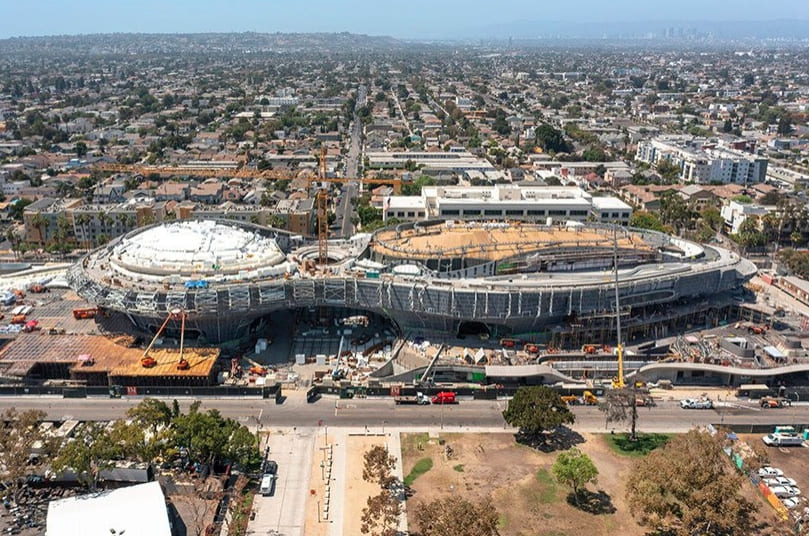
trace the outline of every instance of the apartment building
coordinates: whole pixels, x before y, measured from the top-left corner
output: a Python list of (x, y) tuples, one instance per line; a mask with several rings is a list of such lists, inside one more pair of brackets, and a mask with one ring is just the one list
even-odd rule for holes
[(655, 166), (665, 159), (680, 168), (679, 179), (683, 182), (691, 182), (703, 184), (720, 183), (750, 184), (765, 181), (767, 175), (768, 159), (760, 156), (721, 145), (718, 142), (685, 136), (667, 136), (639, 142), (635, 159)]

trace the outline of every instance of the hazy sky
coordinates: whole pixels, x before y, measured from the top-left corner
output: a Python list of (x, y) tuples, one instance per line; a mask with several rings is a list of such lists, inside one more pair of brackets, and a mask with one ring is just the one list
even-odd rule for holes
[(469, 35), (478, 27), (523, 20), (546, 21), (626, 22), (672, 20), (740, 20), (809, 19), (809, 0), (682, 0), (665, 2), (658, 0), (314, 0), (0, 0), (0, 38), (13, 36), (129, 32), (232, 32), (250, 31), (265, 32), (348, 32), (409, 38)]

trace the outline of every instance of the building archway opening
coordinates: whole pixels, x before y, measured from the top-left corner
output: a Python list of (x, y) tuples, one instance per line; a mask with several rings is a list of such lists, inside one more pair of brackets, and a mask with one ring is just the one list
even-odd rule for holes
[(492, 334), (491, 330), (488, 325), (482, 322), (474, 321), (462, 321), (459, 325), (457, 333), (458, 338), (463, 339), (467, 337), (477, 337), (483, 339), (488, 339)]

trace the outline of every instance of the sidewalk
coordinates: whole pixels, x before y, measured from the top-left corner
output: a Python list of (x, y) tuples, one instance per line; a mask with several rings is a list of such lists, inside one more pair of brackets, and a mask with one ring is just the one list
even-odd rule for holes
[(396, 458), (396, 463), (393, 472), (393, 476), (397, 478), (399, 482), (402, 482), (402, 488), (400, 489), (399, 498), (402, 503), (402, 512), (400, 516), (398, 529), (400, 533), (407, 534), (408, 530), (407, 514), (406, 509), (406, 498), (404, 488), (404, 481), (402, 453), (400, 437), (400, 432), (396, 431), (390, 431), (387, 437), (387, 448), (390, 454)]

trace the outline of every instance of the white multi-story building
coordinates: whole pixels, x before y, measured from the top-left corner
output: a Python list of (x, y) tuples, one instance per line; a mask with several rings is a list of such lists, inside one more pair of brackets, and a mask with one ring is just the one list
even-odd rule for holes
[(735, 201), (731, 201), (721, 208), (721, 215), (724, 221), (726, 231), (731, 234), (737, 234), (741, 226), (748, 217), (761, 217), (767, 214), (768, 210), (764, 206), (746, 203), (742, 203)]
[(680, 181), (705, 184), (720, 183), (752, 184), (765, 181), (767, 173), (768, 159), (757, 155), (720, 146), (714, 142), (682, 136), (670, 136), (639, 142), (635, 159), (654, 165), (666, 160), (680, 168)]
[(486, 160), (478, 157), (465, 150), (452, 150), (448, 151), (424, 152), (417, 151), (373, 152), (366, 153), (369, 169), (404, 169), (409, 162), (414, 165), (429, 169), (458, 173), (463, 173), (469, 171), (490, 172), (495, 171), (494, 166)]
[(610, 197), (594, 197), (578, 187), (523, 187), (508, 185), (496, 185), (484, 187), (447, 187), (441, 186), (423, 187), (421, 196), (393, 196), (385, 198), (383, 205), (383, 218), (387, 221), (390, 217), (402, 220), (455, 219), (544, 221), (582, 221), (593, 220), (598, 222), (628, 224), (633, 209), (621, 200)]

